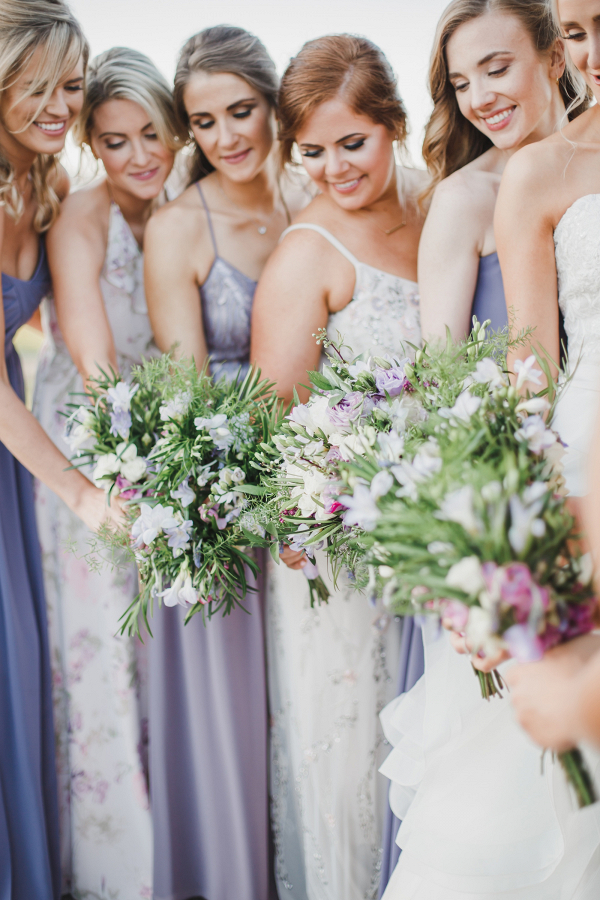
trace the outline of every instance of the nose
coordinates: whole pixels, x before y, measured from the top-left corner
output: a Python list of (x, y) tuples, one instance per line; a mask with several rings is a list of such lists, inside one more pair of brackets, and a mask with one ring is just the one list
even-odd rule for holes
[(142, 168), (146, 165), (149, 159), (149, 154), (148, 149), (145, 145), (143, 139), (137, 138), (132, 139), (132, 155), (131, 162)]
[(69, 108), (65, 92), (62, 88), (57, 87), (52, 94), (48, 102), (44, 108), (44, 112), (57, 118), (65, 118), (69, 116)]
[(326, 150), (325, 165), (325, 177), (329, 180), (337, 180), (347, 172), (350, 167), (348, 160), (344, 158), (343, 154), (337, 148)]
[(232, 149), (237, 142), (238, 137), (234, 122), (232, 122), (225, 119), (218, 123), (218, 144), (220, 149), (227, 151)]
[(589, 37), (588, 68), (595, 71), (597, 73), (600, 69), (600, 36), (598, 33), (594, 33)]
[(474, 79), (469, 85), (470, 102), (472, 109), (476, 111), (484, 111), (493, 105), (496, 99), (496, 93), (489, 89), (488, 85), (478, 79)]

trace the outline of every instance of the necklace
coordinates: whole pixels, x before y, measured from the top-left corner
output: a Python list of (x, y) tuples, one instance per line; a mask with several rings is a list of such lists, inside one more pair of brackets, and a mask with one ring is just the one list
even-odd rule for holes
[[(271, 221), (279, 210), (275, 201), (273, 210), (266, 220), (250, 215), (228, 196), (222, 187), (219, 180), (215, 180), (221, 193), (230, 204), (235, 207), (240, 214), (248, 218), (257, 225), (257, 230), (260, 235), (265, 235)], [(291, 218), (280, 187), (279, 180), (277, 180), (277, 188), (280, 200), (284, 208), (288, 226), (290, 224)]]
[(377, 226), (384, 234), (388, 236), (406, 226), (407, 223), (404, 217), (403, 221), (389, 229), (384, 229), (379, 226)]

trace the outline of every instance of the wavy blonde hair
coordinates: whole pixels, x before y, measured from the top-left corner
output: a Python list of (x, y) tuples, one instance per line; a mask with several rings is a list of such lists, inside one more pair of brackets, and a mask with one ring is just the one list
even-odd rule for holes
[[(449, 40), (462, 24), (491, 12), (503, 12), (517, 17), (530, 36), (536, 50), (541, 54), (548, 52), (561, 35), (556, 18), (552, 13), (548, 0), (453, 0), (445, 10), (438, 24), (430, 61), (429, 86), (434, 108), (426, 127), (423, 149), (423, 154), (431, 179), (425, 196), (430, 196), (439, 182), (478, 157), (493, 146), (492, 141), (484, 135), (461, 114), (449, 76), (446, 51)], [(567, 56), (567, 64), (559, 84), (567, 115), (572, 118), (584, 111), (589, 101), (589, 92)]]
[(183, 98), (185, 88), (192, 75), (197, 72), (214, 73), (228, 73), (238, 76), (263, 95), (272, 109), (276, 109), (279, 80), (274, 62), (259, 38), (242, 28), (226, 25), (220, 25), (207, 28), (191, 37), (182, 48), (177, 64), (174, 82), (174, 97), (175, 107), (180, 123), (185, 129), (194, 148), (190, 163), (189, 184), (193, 183), (211, 173), (214, 169), (189, 132), (189, 120)]
[(82, 110), (73, 129), (73, 137), (80, 146), (84, 144), (90, 145), (95, 111), (105, 102), (115, 99), (124, 99), (137, 103), (147, 114), (162, 145), (175, 153), (184, 146), (188, 139), (187, 129), (180, 122), (175, 111), (172, 92), (165, 78), (149, 58), (137, 50), (121, 47), (115, 47), (96, 56), (89, 64), (86, 77), (86, 93)]
[[(39, 64), (26, 90), (19, 100), (43, 91), (38, 108), (24, 127), (28, 127), (44, 107), (61, 79), (74, 68), (81, 57), (87, 63), (88, 46), (80, 26), (68, 7), (62, 0), (0, 0), (0, 92), (10, 88), (29, 64), (38, 49), (43, 48)], [(54, 155), (39, 154), (31, 170), (34, 195), (38, 203), (34, 219), (34, 228), (41, 233), (48, 229), (59, 213), (60, 202), (53, 185), (58, 174)], [(23, 199), (16, 185), (14, 169), (0, 148), (0, 204), (13, 219), (21, 217), (24, 208)]]

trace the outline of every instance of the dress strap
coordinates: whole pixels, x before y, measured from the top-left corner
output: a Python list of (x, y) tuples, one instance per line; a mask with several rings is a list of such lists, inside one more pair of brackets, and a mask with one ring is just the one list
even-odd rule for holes
[(347, 259), (351, 262), (355, 269), (358, 269), (361, 264), (345, 246), (327, 230), (321, 226), (311, 223), (297, 223), (284, 230), (280, 238), (280, 242), (290, 232), (296, 230), (304, 229), (316, 231), (328, 241)]
[(199, 180), (196, 184), (207, 218), (210, 233), (215, 255), (215, 258), (218, 257), (218, 253), (216, 241), (213, 228), (212, 223), (210, 212), (203, 193)]

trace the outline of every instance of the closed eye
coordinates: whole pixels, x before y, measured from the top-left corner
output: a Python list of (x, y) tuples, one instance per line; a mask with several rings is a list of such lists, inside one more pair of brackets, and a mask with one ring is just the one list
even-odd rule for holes
[(506, 66), (502, 68), (497, 70), (491, 71), (489, 73), (490, 76), (500, 76), (506, 73), (508, 69), (508, 66)]
[(344, 144), (344, 148), (351, 151), (356, 150), (363, 146), (365, 142), (364, 138), (349, 144)]
[(565, 40), (582, 41), (586, 36), (586, 32), (579, 32), (566, 35), (564, 37)]
[(301, 152), (303, 156), (310, 158), (316, 158), (322, 153), (322, 149), (317, 148), (313, 150), (303, 149)]

